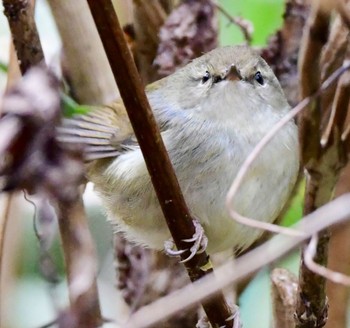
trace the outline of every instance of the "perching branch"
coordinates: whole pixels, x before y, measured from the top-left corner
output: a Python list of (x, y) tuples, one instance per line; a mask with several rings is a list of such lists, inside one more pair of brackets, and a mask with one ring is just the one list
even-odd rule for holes
[[(149, 104), (140, 82), (140, 79), (124, 38), (123, 32), (113, 8), (111, 1), (107, 0), (96, 1), (88, 0), (89, 5), (105, 49), (122, 98), (141, 149), (155, 190), (172, 236), (178, 249), (187, 249), (188, 245), (182, 240), (192, 238), (195, 232), (195, 228), (192, 222), (190, 214), (186, 205), (170, 161), (163, 143)], [(203, 306), (209, 319), (214, 326), (227, 325), (226, 319), (231, 315), (222, 293), (220, 293), (209, 300), (203, 301)], [(185, 264), (191, 280), (195, 281), (213, 270), (203, 270), (209, 263), (207, 253), (202, 253), (195, 256)], [(186, 252), (182, 255), (182, 259), (187, 258), (190, 253)]]

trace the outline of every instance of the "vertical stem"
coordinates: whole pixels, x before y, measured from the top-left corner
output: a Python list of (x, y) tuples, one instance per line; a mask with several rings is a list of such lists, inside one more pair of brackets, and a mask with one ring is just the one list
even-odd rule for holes
[(29, 68), (43, 61), (44, 60), (44, 56), (39, 37), (34, 19), (34, 7), (30, 0), (3, 0), (4, 12), (8, 20), (14, 45), (15, 47), (22, 75), (24, 75)]

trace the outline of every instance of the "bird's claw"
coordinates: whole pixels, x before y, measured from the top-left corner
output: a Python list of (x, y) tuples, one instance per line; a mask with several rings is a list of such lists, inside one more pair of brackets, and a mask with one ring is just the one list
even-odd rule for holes
[(239, 308), (236, 304), (231, 304), (230, 307), (233, 314), (228, 318), (227, 317), (226, 321), (233, 321), (233, 328), (242, 328), (242, 324), (241, 324)]
[[(233, 321), (233, 326), (230, 325), (230, 327), (235, 328), (242, 328), (242, 323), (241, 325), (240, 318), (239, 309), (237, 305), (230, 306), (231, 309), (233, 314), (228, 318), (224, 321), (230, 322), (228, 321)], [(200, 318), (196, 325), (196, 328), (212, 328), (212, 326), (206, 316)], [(219, 327), (221, 328), (226, 328), (229, 326), (225, 325), (223, 326)]]
[(173, 241), (169, 240), (164, 243), (165, 253), (170, 256), (181, 256), (184, 252), (189, 251), (190, 255), (186, 258), (179, 262), (184, 263), (190, 260), (197, 254), (203, 253), (206, 249), (208, 243), (208, 239), (205, 235), (204, 230), (197, 219), (194, 219), (193, 221), (195, 228), (195, 232), (192, 238), (182, 240), (187, 243), (193, 243), (193, 245), (188, 249), (179, 250), (175, 250), (175, 245)]
[(193, 223), (195, 227), (195, 232), (192, 238), (182, 240), (185, 242), (192, 243), (194, 243), (193, 244), (189, 250), (190, 251), (190, 255), (185, 259), (179, 262), (183, 263), (187, 262), (190, 260), (197, 254), (203, 253), (206, 249), (208, 244), (208, 240), (206, 236), (203, 228), (197, 219), (193, 219)]
[(164, 242), (164, 248), (165, 252), (168, 256), (173, 257), (179, 256), (188, 250), (189, 249), (179, 250), (175, 250), (175, 246), (174, 241), (170, 239)]

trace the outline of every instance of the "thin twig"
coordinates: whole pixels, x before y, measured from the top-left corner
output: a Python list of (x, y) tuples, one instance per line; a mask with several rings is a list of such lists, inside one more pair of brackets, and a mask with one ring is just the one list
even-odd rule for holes
[(318, 242), (318, 235), (313, 235), (308, 245), (304, 251), (304, 259), (305, 263), (310, 270), (319, 275), (327, 279), (336, 283), (342, 284), (346, 286), (350, 286), (350, 276), (331, 270), (315, 262), (313, 258), (314, 258), (316, 254), (316, 250)]
[[(24, 199), (33, 206), (34, 211), (33, 218), (33, 228), (35, 236), (39, 244), (39, 249), (40, 253), (39, 260), (39, 264), (40, 272), (43, 278), (48, 282), (52, 284), (57, 284), (59, 281), (59, 276), (56, 265), (54, 260), (49, 252), (47, 242), (48, 237), (45, 233), (41, 232), (38, 223), (39, 219), (43, 220), (42, 215), (49, 205), (48, 200), (44, 199), (41, 200), (41, 205), (40, 203), (39, 208), (36, 203), (30, 199), (26, 191), (24, 189)], [(54, 219), (50, 218), (51, 223), (53, 223)], [(51, 301), (55, 301), (54, 297)], [(59, 308), (55, 307), (57, 309)]]
[[(188, 245), (183, 240), (192, 238), (195, 232), (194, 226), (169, 158), (162, 140), (151, 109), (140, 81), (136, 68), (129, 51), (120, 25), (110, 0), (104, 0), (98, 1), (88, 0), (89, 5), (105, 49), (122, 98), (127, 110), (129, 118), (141, 149), (155, 190), (162, 210), (171, 234), (178, 249), (187, 249)], [(231, 314), (223, 295), (219, 293), (210, 300), (203, 301), (203, 306), (209, 319), (213, 326), (231, 324), (225, 321)], [(209, 264), (206, 252), (196, 255), (190, 260), (185, 263), (186, 268), (192, 281), (195, 281), (212, 271), (202, 269)], [(184, 261), (190, 254), (186, 252), (181, 255)]]
[[(349, 103), (350, 97), (350, 73), (348, 70), (344, 75), (340, 77), (337, 87), (334, 99), (332, 106), (331, 114), (329, 119), (328, 124), (323, 135), (321, 139), (321, 145), (324, 147), (329, 146), (329, 142), (331, 139), (331, 134), (336, 128), (339, 134), (343, 131), (346, 118), (347, 110), (346, 110)], [(344, 64), (349, 66), (350, 61), (348, 60)]]
[(344, 144), (348, 144), (349, 143), (350, 131), (350, 125), (349, 123), (343, 132), (341, 136), (341, 139)]
[(337, 68), (343, 63), (345, 53), (347, 48), (348, 42), (349, 31), (342, 21), (341, 16), (337, 15), (334, 20), (331, 26), (327, 42), (324, 46), (321, 54), (320, 63), (321, 72), (320, 73), (321, 77), (321, 81), (323, 81)]
[[(349, 31), (342, 21), (341, 17), (337, 15), (334, 20), (331, 26), (329, 35), (328, 40), (324, 47), (323, 47), (319, 65), (320, 67), (320, 76), (321, 82), (328, 78), (331, 73), (343, 64), (344, 58), (346, 52), (348, 41)], [(335, 96), (337, 86), (335, 85), (327, 91), (321, 98), (322, 109), (322, 113), (321, 124), (322, 130), (329, 120), (331, 109), (334, 105), (333, 101)], [(323, 134), (322, 138), (325, 136)]]

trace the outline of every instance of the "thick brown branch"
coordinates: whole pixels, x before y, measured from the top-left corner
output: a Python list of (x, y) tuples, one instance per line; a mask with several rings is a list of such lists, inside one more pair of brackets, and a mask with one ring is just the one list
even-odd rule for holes
[[(121, 95), (140, 146), (158, 198), (172, 236), (178, 249), (185, 249), (189, 246), (182, 241), (192, 237), (195, 231), (192, 221), (170, 161), (161, 138), (160, 133), (143, 89), (136, 68), (126, 44), (123, 33), (111, 2), (107, 0), (96, 1), (88, 0), (89, 5), (104, 46)], [(228, 324), (225, 320), (231, 314), (222, 294), (219, 294), (209, 301), (202, 302), (209, 319), (214, 326)], [(202, 269), (208, 262), (208, 257), (205, 252), (197, 255), (185, 264), (192, 282), (197, 280), (210, 271)], [(188, 251), (182, 255), (184, 260), (188, 255)]]
[(20, 67), (22, 74), (24, 74), (28, 69), (44, 60), (44, 56), (34, 19), (34, 9), (29, 0), (3, 0), (4, 12), (8, 20)]

